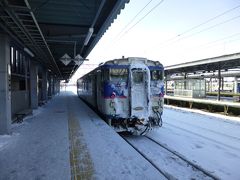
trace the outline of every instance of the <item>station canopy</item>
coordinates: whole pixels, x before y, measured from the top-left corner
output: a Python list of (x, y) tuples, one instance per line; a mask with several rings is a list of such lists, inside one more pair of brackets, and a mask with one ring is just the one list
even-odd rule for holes
[(129, 0), (0, 0), (0, 29), (5, 32), (6, 32), (29, 54), (33, 57), (33, 60), (38, 61), (59, 78), (63, 80), (68, 80), (83, 62), (117, 16)]
[(164, 71), (165, 75), (179, 74), (184, 73), (192, 73), (200, 71), (203, 72), (208, 72), (212, 71), (214, 72), (218, 70), (219, 68), (220, 70), (222, 69), (226, 70), (231, 69), (240, 69), (240, 53), (236, 53), (232, 54), (224, 55), (195, 61), (178, 64), (174, 65), (166, 66), (164, 67)]

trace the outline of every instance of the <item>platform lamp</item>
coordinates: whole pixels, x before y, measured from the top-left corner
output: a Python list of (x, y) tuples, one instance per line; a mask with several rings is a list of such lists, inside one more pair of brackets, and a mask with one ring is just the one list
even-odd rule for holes
[(87, 45), (94, 31), (94, 28), (89, 28), (88, 33), (86, 37), (84, 42), (84, 46), (88, 46)]
[(32, 57), (36, 56), (28, 49), (29, 48), (24, 47), (24, 51), (29, 55)]
[(66, 66), (70, 63), (72, 59), (71, 58), (66, 52), (60, 59), (61, 62)]

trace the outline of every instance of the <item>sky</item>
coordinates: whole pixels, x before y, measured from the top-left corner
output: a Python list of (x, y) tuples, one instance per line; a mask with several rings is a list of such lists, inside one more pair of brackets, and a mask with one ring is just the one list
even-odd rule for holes
[(143, 57), (161, 62), (165, 66), (212, 57), (239, 52), (240, 42), (240, 0), (203, 0), (199, 1), (187, 0), (131, 0), (120, 13), (92, 51), (87, 58), (88, 60), (78, 70), (75, 74), (72, 79), (74, 81), (97, 66), (102, 62), (123, 57)]

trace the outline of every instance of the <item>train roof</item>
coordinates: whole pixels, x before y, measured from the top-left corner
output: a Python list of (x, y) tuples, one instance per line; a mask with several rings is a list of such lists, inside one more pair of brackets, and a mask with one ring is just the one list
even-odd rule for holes
[(149, 66), (157, 66), (163, 68), (163, 65), (158, 61), (149, 60), (149, 59), (141, 57), (130, 57), (126, 58), (122, 57), (124, 58), (110, 60), (105, 62), (105, 63), (100, 64), (99, 66), (88, 73), (79, 78), (78, 80), (88, 76), (90, 74), (94, 73), (95, 70), (96, 72), (96, 70), (101, 68), (102, 67), (109, 67), (109, 65), (121, 65), (126, 66), (127, 64), (127, 66), (131, 64), (133, 62), (142, 62)]
[(105, 62), (106, 63), (101, 64), (101, 66), (108, 65), (129, 65), (133, 62), (143, 62), (147, 65), (150, 66), (148, 65), (153, 66), (160, 66), (164, 67), (163, 66), (159, 61), (148, 60), (150, 59), (139, 57), (130, 57), (126, 58), (122, 57), (124, 58), (110, 60)]

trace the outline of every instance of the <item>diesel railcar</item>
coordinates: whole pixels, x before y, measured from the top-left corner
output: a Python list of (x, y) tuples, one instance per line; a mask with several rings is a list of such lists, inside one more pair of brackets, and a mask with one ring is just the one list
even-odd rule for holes
[(162, 118), (161, 118), (163, 110), (164, 85), (163, 74), (164, 70), (161, 62), (149, 60), (145, 58), (130, 57), (128, 58), (115, 59), (106, 62), (77, 80), (77, 90), (78, 96), (89, 104), (103, 116), (105, 121), (118, 132), (127, 131), (135, 135), (141, 135), (145, 134), (154, 127), (160, 127), (162, 124)]

